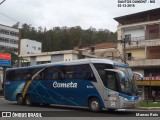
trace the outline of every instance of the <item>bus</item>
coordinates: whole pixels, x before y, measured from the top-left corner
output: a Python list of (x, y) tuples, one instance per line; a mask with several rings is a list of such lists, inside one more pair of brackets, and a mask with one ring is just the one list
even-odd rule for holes
[[(29, 106), (35, 104), (40, 104), (47, 105), (54, 104), (52, 105), (87, 108), (91, 111), (96, 112), (103, 110), (113, 110), (127, 108), (134, 108), (138, 105), (139, 99), (138, 90), (136, 85), (135, 76), (131, 69), (127, 64), (121, 63), (107, 59), (102, 59), (93, 58), (89, 59), (85, 59), (61, 62), (51, 63), (39, 65), (25, 67), (15, 68), (10, 68), (6, 70), (6, 78), (4, 84), (4, 91), (5, 99), (11, 101), (16, 101), (20, 105), (25, 105)], [(141, 74), (136, 73), (142, 78)]]

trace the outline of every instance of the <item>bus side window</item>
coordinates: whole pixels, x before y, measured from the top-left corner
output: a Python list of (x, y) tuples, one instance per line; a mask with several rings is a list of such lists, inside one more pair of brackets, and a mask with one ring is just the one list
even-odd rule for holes
[(7, 71), (6, 74), (6, 78), (7, 80), (11, 80), (11, 81), (15, 80), (14, 72), (15, 73), (14, 71)]
[(96, 80), (93, 72), (89, 64), (84, 64), (82, 65), (76, 65), (75, 67), (75, 71), (77, 74), (76, 78), (77, 76), (77, 79), (88, 80), (94, 82), (96, 82)]
[(58, 72), (53, 72), (52, 80), (53, 78), (53, 80), (58, 79), (58, 74), (59, 76)]
[(19, 70), (15, 71), (15, 75), (14, 73), (15, 77), (15, 80), (23, 80), (22, 76), (23, 76), (21, 71)]
[(65, 73), (65, 79), (71, 80), (72, 79), (76, 79), (75, 76), (75, 72), (74, 68), (75, 70), (75, 65), (71, 66), (73, 65), (69, 66), (66, 66)]
[(58, 77), (59, 80), (61, 80), (65, 79), (66, 71), (66, 69), (64, 68), (59, 68)]
[(32, 74), (30, 73), (28, 73), (26, 74), (24, 79), (27, 80), (31, 80), (32, 78)]
[(47, 68), (46, 68), (44, 72), (45, 74), (44, 75), (44, 79), (47, 80), (59, 80), (60, 78), (59, 71), (59, 67), (55, 66)]

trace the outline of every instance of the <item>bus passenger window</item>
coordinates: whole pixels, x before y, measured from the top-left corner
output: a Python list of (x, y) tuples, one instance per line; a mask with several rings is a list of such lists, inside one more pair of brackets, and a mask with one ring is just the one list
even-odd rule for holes
[(24, 79), (27, 80), (31, 80), (32, 79), (32, 75), (28, 73), (29, 74), (26, 74)]
[(59, 74), (58, 78), (61, 80), (65, 79), (66, 70), (64, 68), (60, 68), (59, 70)]
[(54, 80), (58, 79), (58, 74), (59, 76), (58, 72), (54, 72), (52, 78)]
[(93, 72), (89, 64), (81, 64), (83, 65), (78, 65), (76, 66), (76, 70), (75, 70), (77, 74), (77, 76), (79, 79), (88, 80), (94, 82), (96, 82), (96, 80)]

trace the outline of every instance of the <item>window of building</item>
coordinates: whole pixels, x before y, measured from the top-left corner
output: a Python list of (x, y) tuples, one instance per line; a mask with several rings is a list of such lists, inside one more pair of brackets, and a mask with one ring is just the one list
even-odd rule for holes
[(0, 29), (0, 33), (4, 34), (9, 35), (9, 31), (4, 29)]
[(125, 39), (124, 37), (125, 42), (129, 42), (127, 43), (131, 42), (131, 34), (129, 34), (125, 35)]
[(18, 41), (13, 39), (11, 39), (8, 41), (12, 44), (18, 44)]
[(132, 53), (126, 53), (126, 60), (132, 60)]
[(18, 33), (13, 31), (10, 31), (10, 35), (13, 36), (17, 36), (18, 38)]
[(31, 47), (35, 50), (36, 50), (36, 47), (34, 46)]
[(21, 68), (22, 67), (30, 66), (30, 62), (22, 62), (21, 64)]
[(41, 50), (40, 46), (39, 48), (38, 46), (38, 50)]

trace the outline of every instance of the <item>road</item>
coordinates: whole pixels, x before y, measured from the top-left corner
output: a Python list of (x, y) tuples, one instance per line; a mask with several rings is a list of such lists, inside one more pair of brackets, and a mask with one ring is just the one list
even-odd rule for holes
[[(2, 114), (2, 112), (6, 111), (24, 114), (26, 111), (28, 116), (28, 112), (31, 113), (40, 113), (42, 117), (43, 118), (38, 118), (38, 120), (44, 119), (47, 120), (52, 119), (52, 117), (56, 118), (56, 120), (61, 119), (70, 120), (74, 118), (75, 119), (80, 120), (81, 118), (82, 117), (88, 120), (106, 120), (107, 117), (107, 120), (124, 120), (129, 118), (131, 120), (139, 120), (145, 118), (143, 117), (136, 117), (136, 113), (142, 113), (148, 114), (148, 112), (140, 110), (121, 110), (112, 112), (104, 111), (99, 113), (95, 113), (91, 112), (87, 109), (83, 109), (64, 107), (51, 106), (47, 107), (41, 105), (37, 106), (25, 106), (17, 105), (17, 103), (15, 102), (8, 101), (3, 99), (5, 98), (0, 98), (0, 114)], [(152, 117), (148, 117), (143, 120), (150, 120), (153, 119)], [(160, 116), (158, 117), (154, 117), (154, 119), (154, 120), (158, 120)], [(148, 111), (154, 114), (157, 111)], [(17, 118), (12, 118), (13, 119), (19, 119)], [(24, 118), (22, 119), (27, 119), (28, 118)], [(11, 119), (11, 118), (7, 118), (7, 119)], [(3, 117), (2, 119), (4, 119)], [(21, 119), (23, 118), (20, 118)]]

